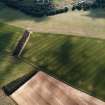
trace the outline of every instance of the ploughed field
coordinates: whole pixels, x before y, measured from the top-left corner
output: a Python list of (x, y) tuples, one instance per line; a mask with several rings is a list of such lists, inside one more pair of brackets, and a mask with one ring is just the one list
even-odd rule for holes
[(103, 102), (82, 92), (75, 89), (63, 83), (42, 72), (39, 72), (35, 75), (27, 82), (11, 95), (11, 98), (15, 100), (15, 102), (16, 102), (20, 105), (36, 105), (34, 104), (41, 105), (105, 105), (105, 102)]

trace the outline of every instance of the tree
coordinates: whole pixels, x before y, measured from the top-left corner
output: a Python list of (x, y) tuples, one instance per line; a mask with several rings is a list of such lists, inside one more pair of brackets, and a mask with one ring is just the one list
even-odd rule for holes
[(51, 0), (34, 0), (33, 9), (33, 10), (36, 14), (40, 16), (41, 15), (42, 16), (47, 14), (48, 12), (53, 10), (54, 8), (53, 1)]
[(95, 1), (92, 7), (95, 8), (105, 8), (105, 0), (95, 0)]
[(47, 14), (47, 12), (53, 9), (54, 9), (53, 1), (51, 0), (1, 0), (1, 2), (3, 2), (7, 5), (14, 8), (21, 10), (21, 11), (31, 15), (34, 16), (38, 16), (36, 17), (42, 16)]

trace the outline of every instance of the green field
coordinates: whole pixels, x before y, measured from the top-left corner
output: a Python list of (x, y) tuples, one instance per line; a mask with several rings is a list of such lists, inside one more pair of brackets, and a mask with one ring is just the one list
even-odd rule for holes
[[(40, 18), (35, 18), (27, 15), (21, 12), (8, 7), (1, 3), (0, 4), (0, 22), (4, 22), (0, 24), (0, 88), (5, 85), (18, 78), (30, 72), (31, 71), (36, 70), (36, 66), (40, 68), (40, 70), (41, 70), (58, 79), (65, 82), (70, 85), (87, 93), (101, 99), (105, 101), (105, 17), (105, 12), (103, 11), (98, 10), (94, 10), (92, 15), (90, 11), (80, 11), (70, 12), (63, 14), (62, 14), (55, 16)], [(33, 31), (33, 34), (32, 34), (28, 43), (23, 51), (23, 52), (20, 58), (14, 58), (12, 55), (13, 50), (14, 50), (16, 45), (21, 37), (23, 33), (26, 28), (28, 28)], [(24, 2), (31, 5), (32, 1), (33, 0), (23, 0), (23, 2)], [(0, 98), (0, 105), (4, 105), (4, 101), (3, 104), (1, 102), (1, 96)], [(58, 2), (61, 0), (56, 0), (54, 1)], [(60, 34), (58, 33), (62, 33), (62, 35)], [(21, 27), (19, 28), (16, 27)], [(83, 37), (80, 36), (85, 36)], [(91, 38), (88, 37), (93, 37)]]
[(12, 57), (11, 54), (15, 47), (23, 32), (23, 30), (19, 28), (0, 23), (0, 74), (0, 87), (8, 83), (13, 80), (14, 80), (31, 71), (32, 70), (36, 70), (30, 64), (36, 65), (37, 66), (41, 68), (40, 70), (42, 70), (47, 73), (63, 81), (72, 86), (88, 93), (101, 99), (105, 100), (105, 90), (104, 92), (105, 84), (105, 76), (104, 78), (105, 72), (105, 41), (103, 40), (90, 38), (78, 37), (74, 37), (71, 35), (67, 36), (58, 34), (42, 33), (33, 33), (31, 36), (29, 41), (22, 54), (20, 59)]
[(93, 39), (89, 38), (77, 37), (67, 36), (52, 34), (33, 33), (24, 51), (23, 50), (22, 58), (26, 59), (29, 62), (34, 64), (38, 66), (45, 72), (56, 77), (61, 80), (62, 80), (75, 87), (86, 92), (90, 93), (90, 94), (100, 98), (105, 99), (105, 90), (104, 92), (105, 84), (105, 76), (104, 78), (105, 72), (105, 41), (103, 40)]
[(13, 51), (16, 45), (22, 34), (23, 30), (22, 30), (18, 28), (6, 25), (7, 24), (0, 23), (0, 87), (18, 78), (32, 70), (33, 68), (29, 65), (11, 56), (12, 55), (12, 51)]

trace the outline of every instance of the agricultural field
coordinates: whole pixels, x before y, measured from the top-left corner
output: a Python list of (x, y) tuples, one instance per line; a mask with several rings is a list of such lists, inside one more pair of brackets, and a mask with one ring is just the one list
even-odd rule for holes
[(104, 62), (105, 64), (105, 41), (103, 40), (87, 38), (79, 37), (67, 36), (63, 35), (51, 34), (33, 33), (25, 49), (22, 54), (22, 58), (23, 58), (29, 62), (30, 62), (36, 65), (41, 68), (43, 69), (40, 69), (55, 77), (66, 82), (67, 83), (79, 89), (99, 98), (105, 99), (105, 94), (104, 90), (105, 86), (105, 80), (104, 76), (105, 72), (105, 67)]
[[(6, 6), (2, 4), (0, 4), (0, 58), (0, 87), (1, 87), (18, 78), (30, 72), (30, 71), (37, 70), (32, 65), (36, 66), (42, 70), (50, 75), (55, 77), (78, 89), (103, 100), (105, 100), (105, 76), (104, 78), (105, 72), (105, 17), (105, 12), (101, 11), (102, 10), (86, 11), (80, 11), (70, 12), (54, 16), (39, 18), (35, 18), (27, 15), (17, 10), (15, 10)], [(29, 40), (29, 41), (26, 46), (22, 53), (22, 55), (18, 58), (13, 58), (12, 53), (15, 48), (25, 29), (29, 29), (29, 30), (33, 31)]]
[(70, 85), (88, 93), (104, 100), (105, 98), (104, 85), (105, 87), (105, 80), (104, 76), (105, 72), (105, 65), (104, 67), (105, 59), (105, 44), (104, 40), (80, 37), (74, 37), (73, 35), (67, 36), (59, 34), (41, 33), (33, 33), (30, 38), (30, 39), (21, 56), (19, 59), (11, 56), (12, 52), (14, 49), (23, 32), (23, 29), (11, 26), (1, 23), (0, 24), (0, 45), (2, 45), (0, 49), (0, 87), (24, 75), (32, 70), (36, 70), (35, 69), (31, 64), (37, 66), (42, 70), (47, 73), (63, 81)]
[(1, 23), (0, 24), (0, 86), (1, 88), (4, 84), (5, 85), (10, 82), (22, 76), (27, 73), (33, 69), (30, 65), (26, 64), (23, 62), (22, 62), (19, 60), (11, 56), (12, 55), (12, 51), (13, 51), (15, 47), (23, 32), (23, 30), (18, 28), (14, 27)]

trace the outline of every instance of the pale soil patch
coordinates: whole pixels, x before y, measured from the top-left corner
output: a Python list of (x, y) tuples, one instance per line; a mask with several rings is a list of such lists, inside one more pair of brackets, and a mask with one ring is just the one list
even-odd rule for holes
[[(71, 12), (66, 13), (54, 16), (42, 18), (43, 19), (38, 19), (27, 16), (18, 11), (17, 11), (10, 9), (5, 9), (0, 12), (0, 21), (4, 21), (9, 24), (12, 25), (24, 28), (28, 28), (34, 32), (41, 32), (54, 33), (58, 33), (67, 35), (71, 35), (81, 36), (92, 37), (105, 39), (105, 18), (103, 17), (97, 18), (93, 18), (87, 15), (91, 14), (88, 12), (79, 11)], [(102, 12), (101, 10), (97, 10), (98, 12)], [(105, 16), (105, 13), (103, 13), (103, 16)]]

